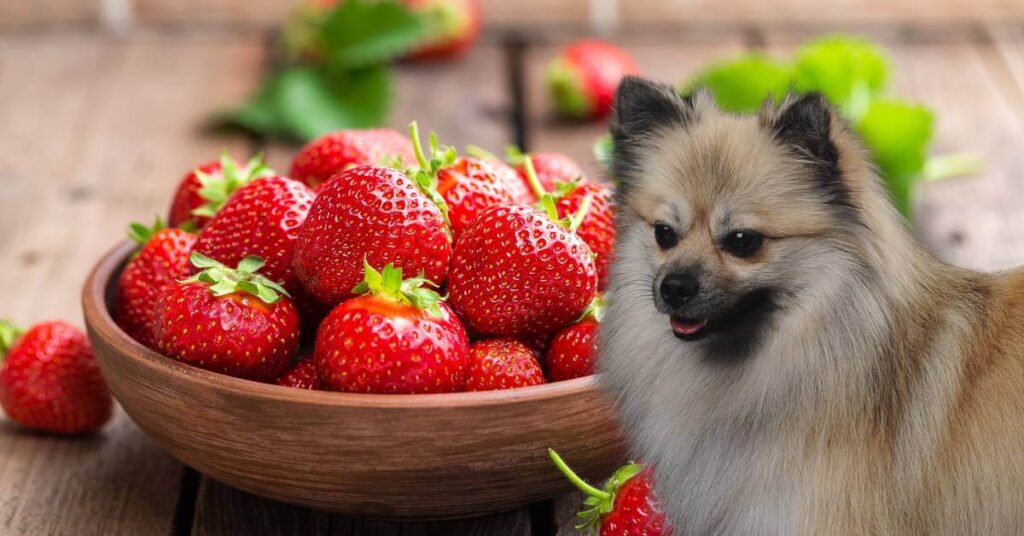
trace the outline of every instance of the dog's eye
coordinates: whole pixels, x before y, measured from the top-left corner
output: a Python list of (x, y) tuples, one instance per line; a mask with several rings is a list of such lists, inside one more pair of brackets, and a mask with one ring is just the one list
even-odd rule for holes
[(655, 237), (658, 245), (661, 249), (668, 249), (674, 247), (678, 241), (678, 236), (673, 228), (667, 225), (660, 223), (656, 223), (654, 226)]
[(756, 252), (761, 246), (763, 242), (763, 237), (759, 234), (755, 232), (747, 230), (739, 230), (728, 233), (722, 241), (722, 248), (732, 255), (739, 257), (746, 257)]

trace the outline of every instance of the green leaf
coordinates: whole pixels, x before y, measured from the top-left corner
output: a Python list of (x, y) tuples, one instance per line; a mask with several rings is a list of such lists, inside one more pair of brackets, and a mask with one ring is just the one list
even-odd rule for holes
[(335, 70), (347, 70), (363, 68), (388, 62), (404, 54), (425, 36), (428, 29), (423, 19), (396, 0), (371, 1), (367, 0), (345, 0), (327, 14), (321, 24), (318, 41), (321, 54)]
[(190, 261), (193, 266), (200, 269), (217, 268), (224, 268), (223, 264), (204, 255), (198, 252), (193, 251), (190, 255)]
[(791, 88), (792, 69), (786, 64), (758, 54), (748, 54), (735, 59), (718, 62), (699, 74), (682, 90), (683, 95), (691, 93), (698, 87), (706, 87), (712, 91), (719, 106), (727, 111), (745, 113), (756, 112), (770, 96), (779, 102)]
[(22, 336), (23, 332), (21, 329), (8, 320), (0, 319), (0, 358), (2, 358), (13, 346), (16, 341)]
[(144, 245), (158, 232), (167, 227), (159, 215), (155, 217), (153, 225), (149, 227), (141, 223), (133, 222), (129, 225), (128, 237), (139, 245)]
[(370, 128), (382, 124), (387, 116), (391, 91), (390, 73), (385, 65), (339, 74), (315, 67), (295, 67), (287, 69), (278, 75), (274, 103), (284, 131), (299, 139), (310, 140), (332, 131), (342, 129)]
[(888, 99), (873, 101), (855, 128), (871, 151), (874, 160), (891, 191), (895, 202), (900, 211), (909, 217), (911, 213), (911, 200), (914, 184), (922, 177), (928, 146), (932, 138), (934, 118), (932, 113), (925, 107), (896, 100)]
[(244, 274), (252, 274), (259, 270), (265, 265), (265, 261), (261, 258), (257, 256), (248, 256), (240, 261), (237, 267), (238, 271)]
[(841, 108), (848, 117), (858, 119), (866, 110), (866, 104), (883, 90), (888, 77), (889, 59), (879, 47), (863, 39), (845, 36), (830, 36), (809, 43), (800, 48), (794, 63), (793, 75), (795, 88), (802, 92), (816, 91), (822, 93), (833, 103)]

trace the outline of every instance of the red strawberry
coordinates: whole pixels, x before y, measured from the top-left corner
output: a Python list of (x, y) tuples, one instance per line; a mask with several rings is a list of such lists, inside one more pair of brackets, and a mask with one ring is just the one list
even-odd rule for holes
[(187, 278), (192, 272), (189, 256), (197, 236), (180, 229), (166, 229), (158, 218), (152, 229), (137, 223), (131, 224), (129, 236), (143, 247), (128, 263), (120, 275), (114, 300), (113, 315), (116, 322), (126, 333), (145, 346), (154, 348), (153, 321), (155, 314), (155, 304), (167, 286), (180, 279)]
[(460, 55), (470, 48), (479, 36), (482, 25), (482, 17), (479, 0), (404, 0), (405, 4), (415, 12), (419, 13), (428, 26), (428, 35), (420, 45), (409, 54), (411, 58), (419, 60), (428, 60), (448, 58)]
[(582, 168), (567, 155), (555, 152), (523, 153), (514, 147), (510, 147), (508, 153), (509, 160), (525, 184), (530, 187), (526, 166), (527, 156), (531, 161), (535, 172), (543, 190), (547, 192), (556, 191), (559, 182), (585, 181)]
[(606, 117), (610, 112), (616, 90), (622, 78), (627, 75), (639, 74), (639, 70), (632, 56), (621, 48), (599, 40), (590, 39), (577, 42), (564, 49), (558, 58), (552, 61), (547, 68), (546, 77), (548, 89), (554, 104), (555, 110), (561, 116), (574, 119), (596, 119)]
[(323, 384), (328, 390), (375, 393), (432, 393), (460, 391), (465, 383), (469, 372), (468, 339), (465, 329), (448, 306), (441, 301), (437, 293), (424, 287), (430, 283), (421, 277), (402, 281), (402, 270), (389, 265), (379, 273), (366, 263), (364, 281), (352, 292), (365, 294), (344, 302), (331, 312), (319, 330), (314, 354)]
[(243, 166), (239, 166), (235, 160), (225, 153), (219, 161), (207, 162), (186, 175), (181, 182), (172, 202), (167, 224), (172, 227), (179, 227), (190, 224), (197, 229), (204, 227), (212, 217), (227, 201), (235, 191), (257, 178), (271, 176), (275, 173), (265, 165), (260, 155), (256, 156)]
[(616, 212), (611, 188), (596, 183), (564, 183), (560, 186), (556, 205), (559, 217), (564, 218), (579, 211), (584, 199), (590, 197), (592, 201), (585, 217), (577, 230), (577, 234), (585, 241), (596, 256), (595, 260), (599, 281), (599, 289), (604, 290), (608, 285), (609, 267), (613, 254), (615, 238), (615, 222)]
[(550, 341), (547, 362), (548, 377), (553, 381), (561, 381), (585, 376), (593, 374), (594, 363), (597, 350), (596, 339), (599, 323), (603, 314), (603, 298), (597, 296), (591, 304), (581, 320), (557, 332)]
[(548, 216), (530, 207), (517, 205), (492, 207), (484, 212), (462, 232), (455, 247), (448, 289), (451, 303), (461, 314), (473, 331), (486, 335), (524, 337), (552, 331), (579, 317), (594, 296), (597, 284), (596, 269), (589, 247), (573, 232), (554, 220), (553, 201)]
[(669, 536), (673, 530), (667, 526), (663, 506), (653, 491), (653, 474), (650, 468), (632, 463), (621, 468), (606, 482), (602, 490), (588, 484), (575, 474), (554, 450), (549, 449), (549, 455), (561, 472), (582, 491), (588, 496), (584, 503), (588, 508), (577, 515), (583, 519), (583, 523), (575, 528), (606, 536)]
[(426, 279), (440, 285), (447, 277), (451, 254), (451, 238), (446, 227), (444, 216), (438, 205), (401, 172), (385, 167), (364, 166), (348, 170), (324, 185), (300, 232), (295, 253), (294, 268), (305, 288), (320, 301), (334, 304), (353, 296), (352, 290), (363, 278), (364, 260), (376, 266), (394, 264), (407, 273), (423, 273)]
[(0, 357), (4, 358), (0, 373), (0, 404), (12, 420), (26, 427), (61, 434), (77, 434), (93, 432), (102, 427), (112, 416), (113, 403), (87, 338), (80, 330), (62, 321), (44, 322), (36, 325), (23, 335), (9, 323), (0, 321)]
[(410, 139), (393, 129), (381, 128), (365, 130), (341, 130), (324, 135), (303, 147), (295, 157), (291, 166), (290, 176), (296, 180), (302, 181), (312, 188), (317, 188), (329, 178), (354, 167), (368, 165), (379, 165), (386, 161), (401, 159), (407, 166), (415, 162), (415, 157)]
[[(515, 169), (506, 162), (490, 152), (477, 146), (471, 145), (466, 148), (469, 154), (490, 164), (496, 177), (512, 195), (513, 202), (517, 204), (532, 205), (538, 201), (526, 179)], [(510, 149), (510, 154), (522, 154), (516, 147), (515, 149)]]
[(407, 175), (428, 189), (437, 191), (443, 199), (452, 232), (456, 236), (483, 210), (491, 206), (512, 204), (515, 199), (505, 179), (499, 175), (499, 171), (487, 161), (472, 157), (459, 157), (453, 148), (439, 148), (434, 133), (430, 132), (430, 149), (429, 162), (420, 143), (417, 125), (414, 121), (410, 127), (418, 168), (412, 168), (406, 171)]
[(294, 365), (275, 381), (276, 385), (311, 390), (320, 390), (321, 386), (315, 359), (311, 358), (307, 358), (300, 361)]
[(280, 284), (256, 273), (265, 264), (257, 257), (246, 257), (235, 270), (197, 253), (192, 253), (191, 263), (202, 271), (191, 279), (169, 286), (157, 303), (154, 329), (158, 349), (166, 355), (188, 364), (237, 377), (267, 382), (278, 377), (288, 367), (299, 341), (299, 319), (296, 307)]
[(532, 351), (523, 343), (514, 339), (489, 339), (473, 343), (469, 348), (470, 372), (464, 391), (482, 391), (508, 389), (537, 385), (545, 383), (543, 372)]
[(316, 196), (310, 189), (300, 182), (283, 177), (270, 177), (257, 180), (237, 191), (201, 232), (193, 250), (228, 265), (238, 264), (244, 257), (257, 256), (265, 260), (266, 265), (262, 275), (281, 284), (292, 293), (299, 290), (298, 282), (292, 269), (292, 262), (299, 231), (304, 222)]

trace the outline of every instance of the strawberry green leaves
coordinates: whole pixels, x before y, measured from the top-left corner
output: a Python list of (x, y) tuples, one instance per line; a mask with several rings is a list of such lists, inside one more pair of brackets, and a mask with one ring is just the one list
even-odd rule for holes
[(389, 264), (380, 272), (376, 271), (364, 258), (364, 281), (352, 289), (352, 294), (364, 294), (368, 293), (405, 303), (426, 311), (436, 317), (443, 316), (440, 304), (442, 297), (430, 287), (435, 285), (423, 277), (423, 273), (413, 278), (403, 280), (401, 269)]
[(590, 508), (576, 514), (582, 519), (582, 523), (576, 526), (576, 530), (589, 530), (596, 533), (601, 521), (602, 516), (613, 511), (615, 494), (623, 484), (640, 473), (644, 469), (641, 465), (632, 463), (618, 469), (605, 484), (603, 489), (599, 489), (587, 483), (572, 471), (561, 457), (552, 449), (548, 449), (549, 456), (559, 470), (579, 489), (586, 495), (583, 503)]
[(182, 283), (190, 283), (197, 282), (209, 284), (210, 291), (216, 296), (223, 296), (239, 292), (243, 292), (257, 297), (267, 304), (273, 304), (280, 300), (281, 295), (291, 297), (286, 290), (279, 284), (257, 273), (266, 263), (261, 258), (253, 256), (247, 257), (241, 260), (236, 268), (232, 269), (217, 261), (196, 252), (192, 252), (190, 258), (191, 264), (202, 271)]
[(10, 321), (0, 319), (0, 358), (1, 360), (13, 346), (16, 341), (20, 338), (23, 333), (24, 332)]
[(243, 106), (219, 115), (221, 123), (262, 135), (307, 141), (334, 130), (375, 127), (385, 122), (390, 106), (392, 82), (388, 64), (421, 41), (427, 29), (423, 20), (397, 0), (347, 0), (324, 12), (303, 12), (303, 17), (286, 27), (283, 42), (290, 50), (289, 61), (281, 65), (265, 79), (263, 85)]
[(192, 215), (211, 218), (220, 210), (235, 191), (256, 179), (273, 176), (276, 172), (268, 167), (264, 162), (262, 153), (251, 158), (244, 166), (240, 166), (226, 153), (222, 153), (220, 161), (220, 172), (215, 174), (208, 174), (198, 169), (194, 172), (201, 185), (198, 194), (208, 202), (192, 211)]
[[(538, 177), (531, 157), (527, 154), (520, 153), (519, 157), (522, 161), (529, 184), (535, 195), (539, 199), (536, 208), (544, 211), (551, 220), (569, 231), (574, 232), (579, 228), (589, 211), (593, 201), (593, 195), (588, 195), (584, 198), (576, 212), (565, 218), (559, 218), (557, 204), (558, 199), (567, 195), (577, 188), (579, 184), (579, 179), (567, 182), (557, 181), (555, 192), (549, 192), (544, 189)], [(510, 160), (512, 157), (512, 149), (510, 149)]]
[(128, 237), (142, 247), (158, 232), (166, 228), (166, 225), (160, 216), (157, 215), (152, 226), (148, 227), (144, 224), (137, 222), (132, 222), (129, 226)]
[(443, 197), (437, 189), (438, 173), (442, 168), (450, 166), (454, 163), (457, 157), (457, 153), (454, 147), (440, 147), (435, 132), (429, 132), (429, 147), (430, 151), (429, 160), (423, 149), (417, 124), (414, 120), (409, 127), (412, 142), (417, 161), (417, 167), (410, 168), (405, 171), (406, 175), (416, 184), (419, 190), (438, 206), (447, 227), (451, 227), (447, 204)]

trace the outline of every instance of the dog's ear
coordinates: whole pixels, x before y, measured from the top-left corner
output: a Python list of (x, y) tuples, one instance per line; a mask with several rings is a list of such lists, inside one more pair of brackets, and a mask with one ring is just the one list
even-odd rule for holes
[(627, 76), (621, 82), (616, 92), (610, 126), (613, 145), (612, 172), (622, 187), (628, 186), (639, 156), (642, 152), (650, 134), (658, 129), (672, 125), (683, 126), (690, 121), (693, 115), (693, 107), (691, 99), (681, 97), (673, 87), (632, 76)]
[(836, 112), (824, 96), (818, 93), (810, 93), (788, 98), (778, 111), (778, 115), (770, 119), (762, 115), (762, 120), (768, 122), (776, 140), (783, 145), (790, 148), (800, 157), (818, 168), (820, 172), (815, 175), (832, 201), (841, 201), (845, 199), (845, 188), (842, 183), (839, 162), (840, 154), (834, 141), (832, 130)]

